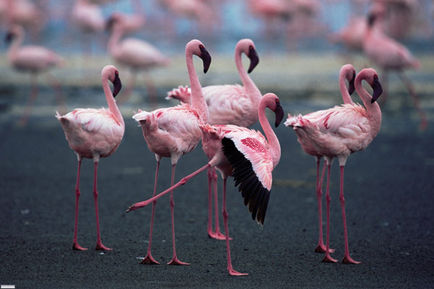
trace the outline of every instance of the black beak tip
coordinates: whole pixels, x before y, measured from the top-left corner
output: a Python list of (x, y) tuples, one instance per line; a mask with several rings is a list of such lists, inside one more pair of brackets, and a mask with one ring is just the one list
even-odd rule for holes
[(210, 66), (211, 62), (211, 57), (209, 53), (204, 46), (200, 45), (201, 56), (200, 56), (203, 62), (203, 69), (204, 73), (208, 73), (207, 72)]
[(5, 37), (4, 39), (5, 43), (9, 43), (11, 42), (13, 38), (13, 34), (12, 32), (8, 32)]
[(275, 112), (275, 118), (276, 116), (275, 123), (275, 127), (277, 128), (280, 124), (282, 121), (284, 117), (284, 112), (282, 107), (279, 102), (278, 104), (277, 102), (277, 106)]
[(257, 53), (254, 47), (252, 46), (250, 46), (249, 49), (248, 57), (250, 60), (250, 64), (248, 69), (248, 73), (251, 73), (258, 64), (259, 62), (259, 58)]
[(115, 78), (113, 82), (113, 97), (116, 97), (120, 91), (122, 87), (122, 84), (118, 74), (117, 72), (115, 75)]
[(379, 83), (378, 77), (375, 77), (374, 80), (372, 87), (373, 89), (373, 95), (371, 101), (371, 103), (373, 103), (380, 97), (383, 92), (383, 89), (380, 82)]

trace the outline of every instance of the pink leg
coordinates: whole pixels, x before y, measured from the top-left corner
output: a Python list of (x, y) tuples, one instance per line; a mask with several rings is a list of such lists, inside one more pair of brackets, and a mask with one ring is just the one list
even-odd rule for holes
[(113, 249), (107, 247), (102, 244), (100, 230), (99, 219), (98, 200), (97, 181), (97, 177), (98, 161), (95, 161), (94, 164), (94, 191), (93, 189), (95, 208), (96, 217), (97, 235), (97, 241), (96, 250), (103, 250), (108, 251)]
[(328, 262), (335, 263), (338, 261), (330, 256), (330, 250), (329, 240), (330, 234), (330, 201), (331, 201), (329, 188), (330, 182), (330, 177), (331, 163), (328, 163), (327, 166), (328, 169), (327, 174), (327, 178), (326, 199), (326, 204), (327, 210), (326, 214), (327, 218), (326, 231), (326, 245), (325, 256), (323, 260), (323, 262)]
[(212, 172), (211, 174), (212, 169), (210, 167), (208, 170), (208, 221), (207, 228), (208, 236), (211, 238), (213, 238), (214, 233), (212, 229), (212, 200), (212, 189), (213, 185), (212, 180)]
[(80, 173), (81, 165), (81, 159), (79, 156), (78, 161), (77, 180), (76, 179), (75, 193), (76, 197), (75, 206), (75, 222), (74, 229), (73, 246), (73, 250), (78, 250), (80, 251), (87, 250), (87, 248), (82, 247), (78, 244), (77, 240), (78, 224), (79, 204), (80, 191), (79, 188)]
[[(213, 238), (219, 240), (225, 240), (225, 235), (221, 233), (220, 229), (219, 220), (218, 199), (217, 179), (218, 177), (216, 172), (214, 168), (210, 168), (208, 171), (209, 188), (213, 190), (214, 196), (214, 210), (215, 216), (214, 214), (215, 222), (215, 232), (212, 232), (212, 221), (210, 221), (211, 225), (211, 231), (207, 231), (210, 238)], [(212, 215), (212, 200), (209, 203), (210, 206), (209, 209), (211, 212), (208, 213)], [(211, 194), (213, 193), (209, 192), (209, 197), (212, 198)]]
[(178, 182), (174, 185), (164, 191), (153, 197), (144, 201), (135, 203), (127, 209), (127, 213), (131, 211), (136, 210), (143, 207), (148, 205), (152, 202), (171, 192), (177, 188), (183, 185), (188, 182), (191, 178), (195, 177), (198, 174), (207, 169), (212, 165), (208, 163), (202, 167), (189, 175), (183, 178)]
[(28, 100), (27, 101), (24, 113), (22, 117), (18, 123), (20, 126), (24, 126), (27, 124), (30, 113), (31, 115), (33, 105), (38, 95), (38, 92), (39, 88), (37, 84), (37, 75), (33, 73), (31, 76), (31, 94)]
[[(174, 204), (173, 190), (171, 191), (170, 202), (171, 213), (172, 229), (172, 239), (173, 255), (172, 260), (167, 264), (170, 265), (191, 265), (188, 263), (180, 261), (177, 257), (176, 250), (175, 232), (174, 213), (175, 202)], [(171, 184), (171, 188), (174, 184), (174, 182), (175, 174), (176, 164), (172, 165)]]
[(341, 205), (343, 222), (344, 228), (345, 254), (342, 262), (346, 264), (359, 264), (360, 262), (354, 260), (350, 257), (349, 253), (348, 236), (346, 220), (345, 208), (344, 189), (343, 191), (344, 183), (344, 166), (340, 166), (340, 201)]
[(411, 82), (402, 71), (399, 75), (401, 79), (404, 83), (411, 96), (413, 100), (414, 105), (419, 115), (421, 120), (419, 128), (422, 130), (425, 130), (428, 124), (426, 114), (424, 110), (420, 107), (420, 103), (419, 99)]
[(231, 260), (230, 247), (229, 240), (228, 219), (228, 215), (226, 207), (226, 184), (227, 178), (224, 178), (223, 181), (223, 216), (225, 231), (226, 238), (227, 256), (227, 268), (230, 275), (235, 276), (241, 276), (248, 275), (248, 273), (241, 273), (233, 269)]
[[(318, 244), (316, 248), (315, 247), (315, 252), (321, 253), (325, 253), (326, 247), (324, 244), (323, 240), (322, 219), (322, 185), (326, 167), (326, 163), (325, 162), (320, 177), (320, 166), (321, 158), (317, 158), (317, 174), (316, 187), (316, 191), (318, 206), (319, 231), (319, 235)], [(334, 249), (330, 249), (330, 253), (334, 253)]]
[[(153, 226), (155, 213), (156, 207), (156, 201), (154, 201), (152, 205), (152, 212), (150, 225), (149, 240), (147, 252), (147, 254), (143, 260), (142, 259), (141, 264), (159, 264), (159, 262), (154, 259), (151, 253), (152, 242)], [(160, 162), (158, 159), (157, 161), (156, 169), (155, 173), (154, 186), (153, 196), (157, 195), (156, 194), (157, 185)]]

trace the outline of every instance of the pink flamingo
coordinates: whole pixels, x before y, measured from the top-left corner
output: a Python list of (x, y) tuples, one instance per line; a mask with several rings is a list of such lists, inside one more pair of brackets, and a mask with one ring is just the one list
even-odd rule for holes
[[(421, 119), (420, 125), (420, 129), (424, 130), (428, 125), (426, 115), (420, 106), (419, 99), (409, 78), (404, 74), (404, 70), (409, 68), (418, 69), (420, 65), (419, 61), (413, 56), (407, 48), (386, 35), (380, 30), (374, 28), (378, 18), (382, 16), (381, 12), (376, 11), (375, 13), (371, 13), (368, 18), (368, 28), (365, 35), (364, 46), (363, 45), (364, 51), (368, 58), (384, 70), (384, 77), (383, 82), (387, 84), (387, 75), (389, 71), (396, 71), (407, 89), (413, 100), (415, 108), (418, 112)], [(385, 89), (385, 98), (387, 95), (387, 89)]]
[[(181, 156), (193, 150), (200, 141), (202, 134), (199, 127), (200, 121), (199, 108), (195, 106), (197, 102), (192, 99), (192, 105), (184, 104), (173, 107), (157, 109), (151, 112), (141, 111), (132, 117), (141, 125), (144, 137), (150, 150), (155, 153), (157, 164), (155, 174), (154, 188), (153, 197), (156, 193), (158, 174), (161, 157), (170, 157), (172, 166), (171, 185), (174, 183), (176, 165)], [(204, 64), (204, 72), (206, 73), (209, 67), (211, 60), (210, 56), (202, 43), (197, 40), (192, 40), (186, 46), (186, 57), (187, 63), (193, 63), (193, 55), (196, 55), (202, 59)], [(174, 206), (173, 192), (170, 201), (172, 224), (172, 233), (173, 259), (167, 264), (174, 265), (190, 265), (177, 259), (175, 241)], [(150, 225), (149, 241), (147, 255), (141, 263), (146, 264), (159, 264), (152, 256), (151, 251), (153, 226), (156, 202), (154, 202), (152, 208), (152, 213)], [(189, 69), (190, 82), (193, 90), (192, 98), (203, 98), (201, 91), (201, 87), (196, 73), (194, 69)]]
[[(326, 249), (323, 241), (322, 218), (322, 182), (326, 167), (325, 163), (320, 177), (320, 165), (322, 157), (323, 157), (322, 152), (315, 144), (314, 140), (312, 140), (310, 135), (306, 134), (302, 129), (294, 129), (296, 134), (297, 134), (298, 140), (302, 148), (306, 153), (315, 157), (316, 159), (316, 192), (318, 207), (319, 233), (318, 244), (314, 252), (324, 253)], [(340, 69), (339, 78), (339, 86), (344, 104), (353, 104), (351, 96), (354, 90), (354, 82), (356, 73), (354, 67), (350, 64), (346, 64)], [(287, 126), (294, 126), (293, 120), (289, 119), (285, 124)], [(347, 80), (349, 84), (348, 89), (346, 86), (345, 80)], [(334, 250), (330, 248), (330, 253), (334, 252)]]
[[(38, 74), (45, 72), (52, 68), (61, 66), (64, 61), (58, 54), (42, 46), (28, 45), (23, 46), (22, 43), (24, 39), (24, 31), (22, 27), (14, 25), (9, 30), (6, 36), (6, 42), (11, 43), (7, 55), (8, 61), (16, 70), (21, 71), (30, 72), (31, 78), (32, 91), (25, 111), (20, 123), (25, 124), (31, 111), (31, 107), (38, 95), (37, 78)], [(50, 75), (53, 85), (58, 92), (56, 96), (58, 103), (63, 106), (63, 100), (60, 99), (59, 93), (60, 86), (58, 82), (54, 77)]]
[[(234, 124), (238, 126), (247, 127), (257, 122), (258, 118), (258, 108), (262, 95), (258, 88), (248, 74), (252, 72), (259, 62), (259, 60), (254, 43), (251, 39), (241, 39), (237, 44), (235, 50), (235, 63), (243, 85), (215, 85), (203, 87), (202, 91), (208, 107), (209, 115), (208, 123), (214, 125)], [(220, 232), (217, 190), (217, 175), (214, 168), (211, 168), (208, 173), (209, 195), (208, 234), (212, 238), (223, 240), (226, 237)], [(189, 103), (190, 92), (187, 87), (181, 87), (173, 90), (168, 93), (168, 98), (176, 98), (183, 102)], [(212, 189), (214, 190), (215, 222), (215, 232), (213, 232), (212, 225)], [(243, 52), (250, 60), (250, 64), (247, 73), (244, 68), (241, 60)]]
[(203, 150), (209, 159), (208, 163), (191, 174), (185, 177), (168, 189), (145, 201), (133, 204), (127, 211), (128, 212), (145, 206), (182, 185), (201, 172), (213, 167), (220, 171), (223, 179), (223, 216), (226, 240), (227, 258), (227, 268), (230, 275), (240, 276), (248, 274), (236, 271), (232, 266), (229, 241), (228, 220), (228, 213), (226, 207), (226, 181), (228, 176), (234, 176), (235, 184), (243, 196), (245, 205), (249, 208), (253, 219), (259, 223), (263, 224), (269, 199), (272, 182), (272, 171), (279, 162), (281, 153), (279, 142), (266, 117), (265, 112), (267, 107), (275, 112), (276, 117), (275, 126), (279, 125), (283, 117), (283, 111), (278, 98), (275, 94), (269, 93), (263, 96), (258, 109), (259, 121), (265, 133), (265, 138), (260, 132), (233, 125), (201, 125)]
[[(381, 111), (379, 105), (375, 102), (381, 94), (382, 90), (377, 73), (372, 69), (368, 68), (362, 70), (357, 76), (355, 80), (355, 88), (361, 99), (365, 107), (354, 103), (348, 103), (332, 108), (294, 117), (289, 115), (284, 125), (293, 127), (298, 137), (299, 143), (304, 143), (303, 149), (310, 145), (311, 147), (309, 154), (315, 154), (325, 157), (328, 169), (327, 176), (326, 203), (327, 209), (327, 226), (325, 255), (324, 262), (338, 262), (330, 256), (329, 235), (330, 201), (329, 182), (330, 184), (330, 172), (332, 160), (336, 157), (338, 158), (340, 167), (340, 193), (339, 197), (341, 205), (344, 230), (345, 252), (343, 263), (347, 263), (356, 264), (361, 263), (351, 258), (349, 254), (348, 238), (346, 221), (344, 191), (343, 192), (344, 178), (344, 168), (346, 161), (350, 154), (365, 149), (379, 132), (381, 124)], [(368, 93), (362, 85), (363, 80), (367, 81), (373, 89), (373, 97)]]
[[(93, 159), (94, 165), (94, 174), (93, 193), (95, 206), (97, 230), (97, 241), (96, 250), (112, 250), (102, 244), (100, 232), (98, 206), (97, 175), (98, 164), (101, 157), (108, 157), (117, 149), (120, 144), (124, 134), (125, 124), (122, 116), (114, 98), (121, 89), (121, 83), (118, 71), (113, 65), (107, 65), (102, 70), (102, 84), (106, 99), (109, 109), (101, 108), (103, 109), (79, 108), (74, 110), (63, 116), (58, 113), (55, 115), (60, 122), (65, 134), (66, 139), (70, 147), (77, 155), (78, 163), (77, 178), (75, 190), (76, 197), (75, 208), (75, 220), (73, 246), (73, 250), (88, 250), (79, 245), (77, 241), (78, 213), (78, 208), (80, 193), (79, 185), (81, 164), (82, 158), (89, 158)], [(108, 81), (112, 82), (114, 87), (113, 93), (111, 92)]]
[[(133, 38), (129, 38), (121, 40), (125, 32), (123, 29), (123, 25), (122, 21), (116, 13), (110, 17), (107, 23), (107, 28), (111, 30), (111, 35), (108, 44), (108, 51), (115, 61), (130, 68), (132, 70), (130, 82), (126, 94), (127, 97), (132, 90), (135, 82), (136, 72), (139, 70), (147, 71), (153, 68), (167, 65), (169, 62), (168, 58), (161, 53), (158, 49), (149, 43), (139, 39)], [(151, 96), (156, 95), (153, 83), (149, 81), (150, 77), (148, 75), (146, 78), (148, 81), (147, 85), (148, 93)]]

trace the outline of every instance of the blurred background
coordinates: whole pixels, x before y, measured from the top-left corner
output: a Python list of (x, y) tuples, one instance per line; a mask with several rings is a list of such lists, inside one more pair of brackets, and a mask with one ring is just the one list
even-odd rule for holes
[[(368, 14), (380, 5), (384, 12), (378, 29), (407, 48), (421, 64), (418, 70), (410, 69), (406, 75), (412, 81), (424, 111), (429, 111), (432, 105), (429, 95), (433, 92), (434, 64), (432, 59), (434, 6), (431, 0), (352, 0), (238, 0), (234, 1), (200, 0), (77, 0), (73, 1), (47, 0), (0, 0), (1, 30), (5, 37), (12, 27), (19, 25), (24, 29), (22, 46), (37, 45), (52, 50), (64, 60), (29, 74), (18, 70), (8, 57), (8, 50), (12, 45), (1, 42), (0, 70), (2, 74), (0, 81), (0, 110), (12, 113), (17, 116), (26, 114), (26, 101), (39, 108), (30, 110), (29, 116), (51, 115), (56, 108), (63, 112), (79, 106), (104, 104), (104, 97), (90, 97), (90, 93), (100, 93), (100, 70), (107, 63), (118, 65), (124, 85), (124, 112), (130, 114), (139, 107), (174, 105), (164, 99), (167, 91), (182, 84), (188, 84), (184, 55), (185, 44), (194, 37), (202, 40), (213, 57), (213, 62), (208, 75), (200, 75), (203, 85), (240, 83), (233, 58), (235, 44), (242, 38), (251, 38), (255, 43), (261, 61), (251, 76), (262, 92), (274, 91), (289, 103), (326, 106), (339, 103), (337, 78), (340, 67), (346, 63), (351, 63), (359, 70), (364, 67), (373, 66), (382, 75), (381, 67), (365, 55), (362, 45)], [(109, 38), (115, 34), (110, 21), (114, 14), (121, 28), (120, 39), (135, 38), (150, 45), (166, 59), (168, 64), (131, 68), (131, 64), (118, 62), (108, 48)], [(399, 95), (388, 99), (388, 107), (393, 110), (414, 106), (406, 87), (396, 75), (387, 78), (389, 94)], [(37, 97), (32, 97), (32, 91)]]

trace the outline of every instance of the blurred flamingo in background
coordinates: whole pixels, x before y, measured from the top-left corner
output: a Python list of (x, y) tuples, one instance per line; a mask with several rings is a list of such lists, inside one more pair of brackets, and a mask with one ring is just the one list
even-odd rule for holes
[[(259, 58), (254, 43), (251, 39), (240, 39), (236, 45), (235, 50), (235, 62), (237, 70), (242, 82), (242, 86), (238, 85), (214, 85), (203, 87), (202, 90), (208, 108), (209, 116), (208, 124), (217, 125), (231, 124), (246, 127), (250, 126), (257, 122), (258, 118), (258, 108), (262, 95), (258, 88), (248, 74), (252, 72), (259, 62)], [(222, 240), (226, 237), (220, 232), (217, 190), (217, 175), (213, 167), (208, 171), (209, 199), (208, 232), (209, 237)], [(168, 92), (168, 98), (175, 98), (189, 103), (190, 93), (187, 87), (181, 87)], [(212, 225), (212, 190), (214, 190), (215, 227), (215, 232), (213, 232)], [(247, 71), (244, 69), (241, 58), (243, 53), (250, 59), (250, 64)]]
[[(315, 157), (316, 159), (316, 192), (318, 207), (319, 233), (318, 244), (314, 252), (324, 253), (326, 249), (323, 241), (322, 218), (322, 190), (323, 178), (326, 166), (325, 163), (321, 174), (320, 176), (320, 166), (321, 160), (324, 156), (321, 149), (317, 148), (316, 141), (310, 134), (306, 134), (303, 129), (298, 129), (298, 127), (294, 127), (293, 119), (285, 122), (285, 126), (293, 126), (299, 142), (304, 152)], [(350, 64), (346, 64), (340, 69), (339, 78), (339, 86), (344, 104), (353, 104), (351, 96), (354, 90), (354, 82), (356, 74), (354, 67)], [(346, 86), (345, 80), (348, 80), (348, 89)], [(330, 248), (331, 254), (334, 250)]]
[[(112, 250), (102, 244), (99, 223), (97, 176), (98, 164), (101, 157), (107, 157), (116, 151), (122, 140), (124, 134), (125, 126), (123, 118), (114, 98), (119, 93), (121, 86), (118, 70), (113, 65), (107, 65), (102, 70), (102, 84), (108, 106), (108, 109), (102, 108), (103, 109), (79, 108), (74, 110), (63, 116), (56, 112), (56, 117), (60, 122), (65, 134), (66, 139), (70, 147), (77, 155), (78, 163), (77, 178), (75, 190), (76, 199), (75, 206), (75, 219), (73, 245), (73, 250), (88, 250), (77, 243), (78, 213), (80, 191), (79, 186), (81, 162), (83, 158), (88, 158), (93, 159), (94, 165), (94, 175), (93, 192), (96, 216), (97, 236), (97, 241), (96, 250)], [(110, 90), (109, 81), (113, 83), (113, 92)]]
[[(134, 86), (137, 72), (142, 71), (147, 72), (154, 68), (168, 65), (169, 59), (165, 56), (155, 47), (149, 43), (140, 39), (134, 38), (130, 38), (122, 39), (125, 32), (123, 29), (123, 23), (118, 14), (112, 14), (110, 18), (107, 22), (107, 28), (112, 32), (108, 44), (108, 51), (115, 61), (128, 67), (131, 71), (130, 80), (125, 97), (128, 97)], [(154, 85), (148, 73), (146, 76), (146, 83), (148, 95), (151, 100), (156, 97), (156, 93)]]
[[(343, 192), (344, 178), (344, 168), (346, 161), (350, 154), (365, 149), (371, 142), (379, 132), (381, 125), (381, 109), (376, 101), (382, 92), (382, 88), (375, 70), (368, 68), (361, 71), (357, 76), (355, 80), (355, 88), (357, 92), (362, 100), (364, 107), (355, 103), (346, 103), (340, 106), (303, 115), (294, 116), (288, 115), (285, 125), (290, 126), (294, 129), (303, 148), (307, 152), (312, 155), (324, 156), (326, 160), (328, 170), (327, 175), (326, 203), (327, 207), (327, 226), (325, 255), (324, 262), (338, 262), (330, 256), (331, 252), (329, 242), (330, 228), (330, 192), (329, 190), (331, 165), (334, 158), (338, 157), (340, 168), (340, 192), (339, 197), (341, 205), (344, 230), (345, 252), (343, 263), (349, 263), (356, 264), (361, 263), (351, 258), (349, 254), (348, 235), (346, 221), (344, 191)], [(373, 96), (370, 95), (362, 85), (363, 80), (367, 81), (373, 89)]]
[(42, 8), (37, 5), (33, 2), (28, 0), (2, 0), (3, 4), (1, 6), (6, 9), (3, 13), (3, 18), (5, 18), (6, 23), (8, 27), (16, 25), (20, 26), (27, 30), (31, 32), (30, 34), (33, 41), (37, 40), (38, 35), (44, 26), (48, 17), (44, 13)]
[[(6, 36), (6, 42), (11, 43), (7, 53), (7, 58), (10, 65), (19, 71), (30, 72), (31, 78), (32, 91), (27, 103), (25, 111), (20, 121), (22, 125), (26, 124), (28, 118), (31, 112), (32, 104), (36, 99), (38, 94), (37, 77), (39, 73), (46, 72), (54, 67), (58, 67), (62, 65), (64, 61), (58, 54), (42, 46), (28, 45), (23, 46), (22, 43), (24, 41), (25, 33), (22, 27), (14, 25), (9, 30)], [(56, 91), (56, 98), (59, 106), (64, 106), (64, 102), (61, 98), (60, 88), (60, 84), (54, 77), (50, 75), (52, 84)]]
[(409, 78), (404, 73), (404, 69), (418, 69), (420, 65), (419, 61), (414, 57), (406, 47), (384, 34), (380, 29), (376, 29), (375, 25), (379, 17), (383, 17), (383, 11), (378, 10), (368, 15), (368, 28), (366, 31), (363, 47), (365, 53), (370, 60), (384, 70), (383, 82), (385, 83), (385, 99), (387, 96), (387, 86), (388, 78), (387, 76), (389, 71), (395, 71), (402, 80), (413, 100), (415, 107), (419, 114), (421, 120), (420, 125), (420, 129), (424, 130), (427, 126), (428, 122), (425, 113), (420, 106), (419, 99), (415, 91), (414, 87)]
[[(172, 166), (171, 181), (173, 187), (175, 176), (175, 171), (177, 163), (181, 156), (193, 150), (200, 141), (202, 134), (199, 126), (201, 122), (200, 113), (198, 113), (204, 109), (195, 105), (201, 101), (195, 98), (203, 98), (200, 85), (197, 74), (193, 68), (193, 55), (200, 57), (204, 65), (204, 72), (206, 73), (209, 67), (211, 60), (210, 56), (202, 43), (196, 40), (192, 40), (186, 46), (186, 59), (189, 70), (190, 81), (192, 88), (192, 105), (184, 104), (173, 107), (158, 109), (150, 112), (140, 111), (132, 117), (142, 126), (143, 135), (150, 150), (155, 153), (157, 164), (155, 174), (154, 188), (153, 197), (156, 194), (159, 166), (162, 157), (170, 157)], [(176, 265), (190, 265), (179, 260), (176, 253), (175, 238), (174, 211), (174, 201), (172, 192), (170, 201), (172, 224), (172, 233), (173, 259), (167, 264)], [(152, 213), (150, 225), (149, 241), (147, 254), (141, 263), (146, 264), (159, 264), (152, 256), (151, 252), (153, 225), (155, 212), (156, 202), (154, 202), (152, 208)]]
[(226, 240), (227, 258), (227, 268), (230, 275), (238, 276), (247, 275), (247, 273), (241, 273), (233, 269), (230, 251), (228, 224), (228, 213), (226, 207), (226, 181), (229, 176), (234, 176), (235, 182), (244, 199), (244, 204), (248, 207), (253, 219), (263, 225), (268, 205), (272, 183), (272, 172), (279, 162), (281, 153), (279, 141), (269, 123), (265, 113), (266, 108), (272, 109), (276, 116), (275, 126), (279, 125), (283, 117), (283, 111), (278, 97), (271, 92), (263, 96), (258, 109), (259, 121), (264, 132), (265, 138), (260, 132), (242, 127), (231, 125), (201, 125), (203, 149), (209, 160), (207, 164), (184, 178), (168, 189), (145, 201), (136, 203), (129, 207), (128, 212), (145, 206), (182, 185), (201, 172), (211, 167), (215, 167), (220, 172), (223, 179), (223, 216)]

